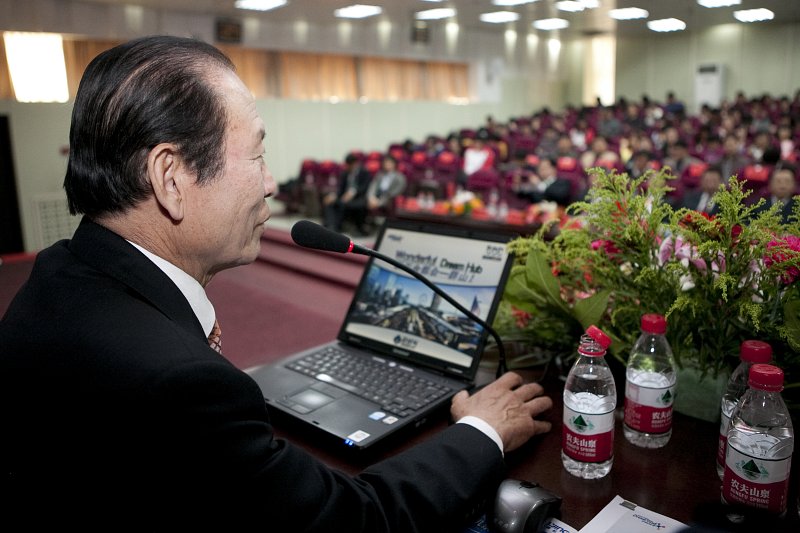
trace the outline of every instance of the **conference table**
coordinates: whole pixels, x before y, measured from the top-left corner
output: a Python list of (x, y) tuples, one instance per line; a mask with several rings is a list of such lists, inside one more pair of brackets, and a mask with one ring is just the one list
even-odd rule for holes
[[(555, 366), (520, 370), (526, 379), (540, 382), (554, 401), (554, 407), (544, 418), (553, 422), (552, 432), (534, 438), (521, 448), (506, 455), (507, 470), (506, 477), (535, 482), (562, 497), (561, 520), (577, 529), (583, 527), (617, 495), (637, 505), (687, 524), (719, 524), (726, 510), (720, 503), (721, 482), (716, 473), (715, 464), (718, 441), (718, 425), (680, 414), (674, 413), (673, 432), (669, 443), (661, 449), (643, 449), (628, 443), (623, 436), (621, 408), (616, 413), (613, 467), (609, 475), (600, 480), (585, 480), (570, 475), (561, 465), (562, 395), (564, 382), (559, 378)], [(287, 438), (306, 449), (331, 467), (353, 474), (375, 461), (406, 449), (440, 431), (450, 423), (449, 413), (445, 411), (412, 433), (402, 435), (377, 452), (360, 457), (323, 444), (311, 433), (278, 419), (274, 422), (278, 436)], [(780, 529), (768, 528), (763, 531), (800, 531), (800, 523), (797, 519), (797, 468), (793, 468), (793, 478), (788, 516), (777, 524)], [(478, 382), (489, 382), (493, 376), (493, 368), (481, 368)], [(753, 531), (751, 523), (741, 531)]]

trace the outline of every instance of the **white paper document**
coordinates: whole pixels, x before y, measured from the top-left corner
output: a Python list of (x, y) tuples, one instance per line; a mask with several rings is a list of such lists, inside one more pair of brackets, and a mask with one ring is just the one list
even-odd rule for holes
[(687, 527), (685, 524), (632, 503), (618, 495), (608, 504), (587, 524), (581, 529), (579, 533), (676, 533)]

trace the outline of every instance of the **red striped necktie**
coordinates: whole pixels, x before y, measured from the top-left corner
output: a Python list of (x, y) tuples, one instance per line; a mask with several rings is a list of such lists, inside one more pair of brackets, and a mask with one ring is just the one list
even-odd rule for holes
[(219, 324), (216, 319), (212, 329), (212, 330), (208, 337), (208, 341), (210, 346), (217, 352), (221, 353), (221, 330)]

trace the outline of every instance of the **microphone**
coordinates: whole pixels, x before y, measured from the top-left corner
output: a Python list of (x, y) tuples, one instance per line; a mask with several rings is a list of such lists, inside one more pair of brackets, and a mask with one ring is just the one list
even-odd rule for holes
[(502, 341), (496, 331), (487, 323), (462, 305), (424, 276), (400, 262), (375, 250), (356, 244), (347, 236), (333, 231), (313, 222), (306, 220), (301, 220), (294, 224), (291, 230), (291, 237), (296, 244), (307, 248), (340, 253), (352, 253), (370, 256), (385, 262), (413, 276), (424, 284), (469, 318), (484, 328), (491, 334), (498, 347), (498, 366), (495, 377), (499, 377), (507, 371), (505, 352)]

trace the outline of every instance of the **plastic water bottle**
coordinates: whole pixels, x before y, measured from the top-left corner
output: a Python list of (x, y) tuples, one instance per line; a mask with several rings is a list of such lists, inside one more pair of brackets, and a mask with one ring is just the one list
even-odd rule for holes
[(671, 436), (673, 404), (676, 388), (677, 369), (671, 348), (665, 336), (667, 324), (664, 316), (659, 314), (644, 314), (641, 319), (641, 334), (635, 343), (628, 360), (626, 375), (624, 420), (623, 431), (626, 439), (634, 445), (647, 448), (660, 448), (666, 445)]
[(784, 375), (782, 370), (772, 364), (753, 364), (749, 373), (748, 389), (733, 412), (727, 438), (725, 464), (722, 487), (723, 502), (757, 508), (778, 515), (785, 515), (787, 508), (790, 470), (794, 441), (793, 429), (790, 415), (780, 393), (783, 388)]
[(718, 476), (722, 479), (724, 471), (726, 443), (732, 413), (741, 398), (747, 390), (750, 369), (753, 364), (768, 363), (772, 360), (772, 349), (770, 345), (764, 342), (756, 340), (745, 340), (740, 347), (740, 363), (730, 376), (726, 390), (721, 400), (721, 416), (719, 440), (716, 465)]
[(562, 440), (562, 462), (565, 468), (570, 474), (586, 479), (602, 478), (610, 472), (613, 462), (614, 412), (616, 405), (616, 389), (613, 376), (604, 358), (611, 339), (595, 326), (590, 326), (580, 340), (577, 358), (568, 374), (563, 395), (564, 406)]

